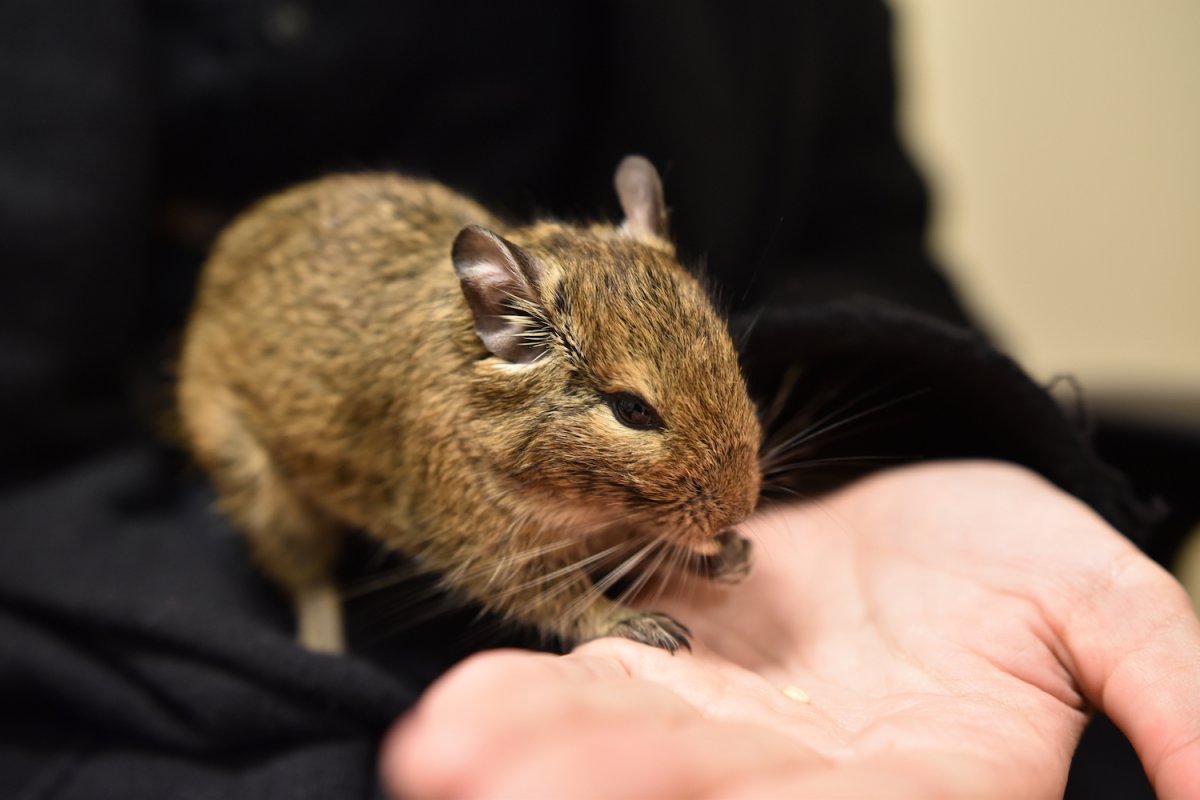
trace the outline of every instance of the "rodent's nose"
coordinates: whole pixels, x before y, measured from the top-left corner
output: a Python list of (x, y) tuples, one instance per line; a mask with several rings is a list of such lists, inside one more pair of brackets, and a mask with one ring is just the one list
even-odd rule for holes
[(757, 505), (758, 495), (757, 487), (752, 494), (745, 494), (738, 498), (728, 509), (725, 527), (733, 526), (742, 522), (751, 515)]
[(738, 463), (728, 465), (716, 479), (712, 486), (694, 485), (693, 503), (707, 510), (715, 532), (738, 524), (750, 516), (757, 506), (760, 492), (761, 478), (755, 461), (749, 465)]
[(752, 457), (748, 461), (735, 468), (739, 478), (738, 485), (739, 491), (735, 493), (732, 511), (738, 523), (751, 515), (757, 506), (761, 487), (761, 473), (758, 467), (757, 459)]
[(737, 514), (739, 522), (745, 519), (751, 515), (757, 506), (759, 494), (759, 490), (757, 484), (743, 499), (737, 510)]
[(741, 523), (748, 518), (757, 506), (758, 493), (756, 487), (753, 494), (735, 494), (730, 496), (723, 502), (717, 503), (713, 508), (714, 513), (712, 519), (712, 536), (718, 536), (725, 530)]

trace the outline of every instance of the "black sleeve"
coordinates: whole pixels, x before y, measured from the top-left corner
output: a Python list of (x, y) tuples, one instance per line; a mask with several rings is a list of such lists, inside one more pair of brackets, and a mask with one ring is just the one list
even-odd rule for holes
[(971, 324), (946, 277), (931, 258), (926, 244), (929, 200), (925, 185), (904, 149), (897, 133), (897, 95), (893, 64), (893, 32), (889, 11), (881, 1), (818, 4), (803, 23), (823, 34), (804, 41), (815, 53), (779, 42), (785, 93), (779, 110), (783, 149), (777, 161), (783, 172), (778, 179), (780, 232), (763, 295), (777, 305), (813, 304), (855, 296), (873, 296), (960, 325)]
[(102, 441), (112, 442), (129, 429), (122, 391), (126, 353), (136, 334), (144, 271), (151, 138), (141, 21), (136, 2), (93, 3), (83, 0), (50, 3), (18, 0), (0, 5), (0, 239), (3, 249), (0, 277), (0, 416), (7, 422), (0, 443), (0, 483), (22, 479)]

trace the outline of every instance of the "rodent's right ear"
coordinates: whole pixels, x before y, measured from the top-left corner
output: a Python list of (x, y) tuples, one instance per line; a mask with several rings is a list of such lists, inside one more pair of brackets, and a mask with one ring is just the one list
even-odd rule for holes
[(488, 351), (511, 362), (528, 363), (537, 359), (545, 350), (545, 345), (536, 337), (528, 336), (532, 318), (521, 310), (521, 304), (540, 305), (538, 289), (547, 272), (533, 256), (518, 246), (481, 226), (472, 225), (463, 229), (455, 239), (452, 250), (452, 259), (464, 295), (473, 315), (477, 334)]
[(614, 186), (626, 218), (621, 229), (637, 237), (655, 237), (664, 241), (668, 240), (667, 217), (662, 184), (657, 171), (650, 161), (639, 155), (628, 155), (620, 162), (614, 176)]

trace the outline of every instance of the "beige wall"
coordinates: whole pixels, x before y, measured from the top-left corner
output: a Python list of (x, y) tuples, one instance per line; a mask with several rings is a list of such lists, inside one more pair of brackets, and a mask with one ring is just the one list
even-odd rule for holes
[(1123, 397), (1148, 408), (1168, 403), (1200, 423), (1200, 0), (891, 0), (897, 27), (903, 127), (910, 146), (930, 179), (937, 200), (934, 245), (952, 269), (969, 303), (1038, 378), (1069, 371), (1081, 378), (1091, 397), (1110, 404)]

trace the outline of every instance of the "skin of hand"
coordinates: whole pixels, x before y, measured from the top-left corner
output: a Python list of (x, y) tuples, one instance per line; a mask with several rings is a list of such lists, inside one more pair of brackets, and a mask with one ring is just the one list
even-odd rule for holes
[[(623, 640), (594, 640), (564, 657), (502, 650), (475, 656), (440, 680), (386, 738), (380, 759), (385, 783), (396, 798), (600, 797), (1023, 797), (1061, 797), (1071, 756), (1092, 708), (1103, 709), (1129, 737), (1161, 798), (1200, 798), (1200, 625), (1181, 586), (1084, 505), (1023, 468), (994, 462), (939, 462), (878, 472), (826, 497), (761, 513), (742, 528), (757, 547), (753, 574), (735, 587), (692, 584), (650, 603), (682, 619), (695, 633), (694, 652), (674, 655)], [(803, 690), (799, 700), (782, 692), (785, 686)]]

